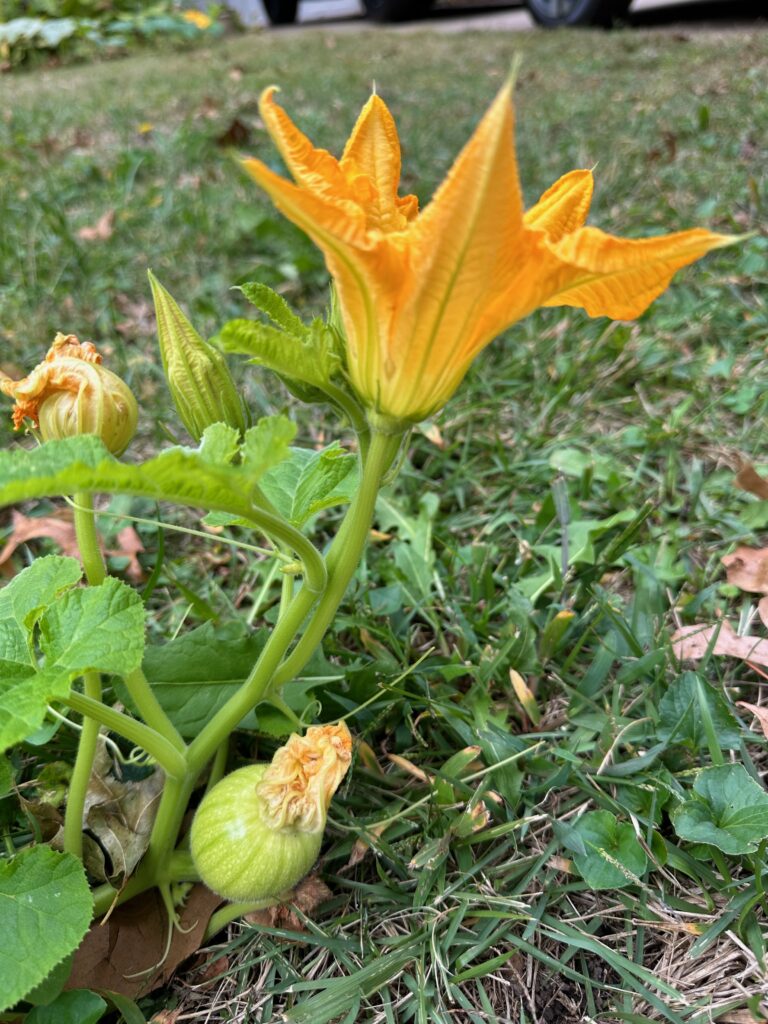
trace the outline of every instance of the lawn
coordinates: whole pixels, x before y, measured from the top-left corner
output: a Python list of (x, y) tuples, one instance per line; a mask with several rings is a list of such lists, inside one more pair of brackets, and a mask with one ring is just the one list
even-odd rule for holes
[[(255, 280), (270, 284), (306, 315), (323, 310), (326, 280), (322, 259), (306, 239), (277, 215), (231, 158), (233, 148), (280, 166), (256, 110), (261, 88), (278, 82), (282, 101), (310, 137), (338, 153), (373, 82), (396, 116), (404, 149), (404, 188), (426, 202), (519, 54), (523, 58), (516, 91), (518, 152), (525, 199), (531, 204), (562, 172), (595, 166), (598, 185), (591, 222), (618, 234), (636, 236), (700, 225), (749, 237), (687, 269), (638, 323), (610, 323), (564, 308), (539, 311), (486, 350), (445, 412), (413, 434), (399, 484), (379, 502), (376, 538), (325, 647), (322, 719), (331, 720), (362, 704), (349, 725), (366, 744), (334, 804), (320, 868), (331, 896), (305, 920), (301, 943), (287, 942), (283, 926), (233, 924), (208, 950), (221, 969), (212, 987), (191, 989), (185, 975), (142, 1003), (144, 1011), (179, 1008), (180, 1020), (299, 1021), (574, 1024), (583, 1020), (751, 1023), (765, 1019), (765, 831), (731, 853), (680, 823), (693, 809), (726, 832), (729, 809), (692, 791), (697, 767), (741, 764), (757, 780), (768, 770), (768, 740), (742, 701), (760, 705), (765, 676), (760, 666), (711, 654), (680, 669), (669, 638), (679, 626), (727, 619), (738, 632), (763, 636), (756, 596), (725, 580), (720, 559), (738, 544), (760, 548), (768, 523), (768, 505), (737, 489), (739, 462), (765, 463), (768, 248), (768, 34), (572, 33), (434, 35), (375, 33), (257, 35), (227, 40), (203, 50), (0, 78), (0, 297), (0, 368), (15, 372), (38, 361), (58, 329), (97, 341), (140, 398), (139, 450), (152, 451), (176, 431), (156, 349), (147, 268), (176, 296), (204, 335), (248, 308), (234, 284)], [(212, 535), (204, 549), (172, 533), (158, 557), (160, 530), (139, 523), (157, 639), (211, 621), (271, 622), (280, 588)], [(330, 425), (255, 370), (248, 372), (248, 398), (256, 415), (290, 409), (308, 446), (328, 439)], [(467, 772), (439, 800), (433, 783), (455, 751), (472, 746)], [(7, 844), (27, 841), (29, 822), (0, 810)], [(242, 734), (239, 754), (272, 749), (271, 741)], [(135, 502), (132, 511), (151, 520), (154, 506)], [(58, 733), (50, 756), (72, 742)], [(125, 522), (104, 517), (108, 534)], [(39, 769), (26, 757), (26, 781)], [(0, 442), (12, 443), (6, 417)]]

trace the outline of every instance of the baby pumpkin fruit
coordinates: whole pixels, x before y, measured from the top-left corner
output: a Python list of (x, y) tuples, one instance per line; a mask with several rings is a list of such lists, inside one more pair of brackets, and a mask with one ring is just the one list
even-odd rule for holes
[(351, 761), (351, 737), (345, 723), (310, 727), (304, 737), (293, 735), (276, 753), (271, 764), (255, 764), (236, 771), (223, 779), (206, 794), (197, 811), (191, 827), (191, 853), (201, 879), (212, 890), (231, 902), (255, 902), (267, 899), (277, 899), (294, 887), (308, 873), (319, 854), (330, 801)]
[(223, 779), (207, 794), (197, 811), (191, 828), (191, 849), (193, 858), (201, 878), (211, 890), (233, 902), (250, 902), (278, 896), (295, 886), (309, 871), (319, 855), (323, 832), (309, 833), (293, 829), (274, 829), (267, 823), (265, 803), (256, 790), (270, 765), (254, 764), (238, 770)]

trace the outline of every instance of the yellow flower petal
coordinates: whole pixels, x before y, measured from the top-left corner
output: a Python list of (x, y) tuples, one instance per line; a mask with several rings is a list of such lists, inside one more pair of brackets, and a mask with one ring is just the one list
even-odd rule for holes
[(307, 137), (300, 131), (274, 99), (277, 88), (273, 86), (263, 91), (259, 103), (259, 108), (262, 119), (288, 168), (298, 184), (312, 191), (335, 194), (349, 199), (347, 180), (337, 161), (327, 150), (315, 147)]
[(591, 170), (575, 170), (563, 176), (544, 193), (536, 204), (524, 214), (525, 227), (544, 229), (551, 241), (555, 242), (584, 224), (589, 210), (593, 191), (593, 176)]
[[(393, 415), (407, 417), (410, 409), (416, 419), (441, 406), (457, 386), (467, 366), (461, 349), (475, 333), (475, 325), (493, 291), (502, 287), (515, 264), (523, 231), (522, 206), (514, 145), (514, 123), (510, 82), (500, 91), (430, 203), (406, 232), (410, 260), (409, 277), (396, 309), (397, 331), (391, 332), (375, 372), (380, 385), (381, 401)], [(374, 391), (374, 377), (361, 380), (350, 363), (351, 378), (367, 397)]]
[(418, 213), (418, 202), (415, 196), (398, 197), (401, 166), (400, 144), (394, 120), (384, 101), (374, 93), (364, 107), (346, 145), (340, 164), (342, 169), (349, 178), (364, 175), (370, 182), (374, 191), (369, 209), (369, 225), (385, 231), (400, 230)]
[(419, 215), (415, 197), (399, 197), (400, 147), (394, 122), (384, 102), (374, 95), (363, 108), (340, 161), (312, 144), (273, 101), (274, 89), (264, 92), (261, 113), (297, 184), (283, 180), (258, 160), (245, 161), (246, 168), (290, 219), (308, 233), (322, 250), (337, 290), (346, 333), (347, 367), (352, 385), (377, 422), (401, 425), (428, 417), (448, 400), (478, 352), (502, 330), (541, 305), (580, 305), (592, 316), (636, 317), (665, 289), (676, 270), (733, 239), (700, 229), (639, 241), (619, 239), (584, 225), (592, 194), (592, 172), (576, 170), (560, 178), (527, 213), (523, 213), (515, 152), (511, 84), (507, 84), (499, 93), (428, 206)]
[(637, 240), (617, 238), (592, 227), (584, 227), (548, 247), (559, 264), (549, 275), (553, 291), (541, 304), (548, 306), (567, 305), (583, 307), (590, 316), (606, 316), (616, 319), (631, 319), (640, 315), (667, 287), (676, 271), (700, 258), (713, 249), (733, 244), (735, 237), (716, 234), (704, 229), (694, 229), (667, 235)]

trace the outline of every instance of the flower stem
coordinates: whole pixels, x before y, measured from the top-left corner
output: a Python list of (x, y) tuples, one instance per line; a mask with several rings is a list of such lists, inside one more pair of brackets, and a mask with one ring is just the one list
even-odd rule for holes
[[(293, 666), (302, 667), (320, 642), (358, 564), (367, 540), (379, 487), (398, 450), (401, 437), (373, 433), (366, 460), (360, 486), (328, 555), (328, 577), (315, 614), (292, 656), (283, 662), (285, 655), (318, 597), (317, 591), (308, 578), (285, 609), (247, 679), (240, 688), (203, 728), (187, 749), (187, 771), (183, 778), (169, 778), (166, 782), (146, 855), (140, 870), (142, 879), (151, 878), (150, 884), (167, 881), (168, 866), (197, 776), (240, 721), (265, 695), (282, 661), (281, 678), (292, 678)], [(299, 553), (295, 544), (290, 546)]]
[(83, 729), (91, 721), (98, 725), (102, 725), (140, 747), (152, 756), (169, 776), (182, 777), (186, 771), (186, 761), (183, 753), (152, 728), (133, 718), (105, 705), (102, 701), (92, 698), (87, 693), (81, 694), (72, 691), (66, 698), (62, 698), (61, 703), (84, 715)]
[(275, 674), (272, 684), (275, 688), (296, 677), (316, 650), (333, 618), (360, 560), (367, 541), (379, 488), (382, 480), (397, 454), (402, 436), (373, 433), (359, 490), (330, 549), (326, 561), (328, 572), (327, 586), (303, 635), (292, 652), (282, 663)]
[[(84, 809), (88, 786), (97, 748), (100, 723), (91, 717), (84, 717), (79, 742), (68, 793), (63, 832), (63, 850), (82, 859), (83, 853), (83, 823)], [(83, 678), (85, 695), (101, 706), (101, 696), (102, 690), (99, 672), (87, 672)]]
[[(64, 851), (83, 859), (83, 820), (86, 795), (97, 747), (99, 724), (94, 718), (84, 717), (82, 728), (68, 794), (63, 834)], [(106, 569), (99, 545), (91, 495), (79, 493), (74, 496), (74, 522), (78, 546), (86, 578), (91, 586), (99, 586), (106, 578)], [(100, 703), (102, 694), (101, 680), (98, 672), (86, 672), (83, 678), (84, 692), (89, 699)]]

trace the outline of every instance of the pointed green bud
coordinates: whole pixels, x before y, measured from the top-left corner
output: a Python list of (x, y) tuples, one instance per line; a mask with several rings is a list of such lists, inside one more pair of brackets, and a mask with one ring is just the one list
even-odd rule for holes
[(150, 271), (148, 275), (152, 291), (156, 314), (159, 343), (163, 366), (169, 389), (181, 421), (194, 439), (198, 442), (207, 426), (217, 422), (223, 422), (243, 433), (248, 425), (244, 407), (222, 354), (210, 345), (199, 335), (168, 291), (161, 285)]

